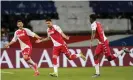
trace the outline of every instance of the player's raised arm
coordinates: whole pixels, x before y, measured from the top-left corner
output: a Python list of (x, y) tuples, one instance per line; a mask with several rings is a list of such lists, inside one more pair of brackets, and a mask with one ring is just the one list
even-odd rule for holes
[(6, 48), (7, 48), (18, 40), (17, 39), (16, 33), (15, 31), (14, 36), (11, 42), (10, 42), (3, 47)]

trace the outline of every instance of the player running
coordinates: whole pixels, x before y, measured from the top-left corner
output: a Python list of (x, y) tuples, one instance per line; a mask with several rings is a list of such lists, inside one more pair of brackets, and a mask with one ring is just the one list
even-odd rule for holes
[(41, 39), (42, 40), (37, 40), (36, 43), (41, 43), (39, 42), (47, 41), (51, 39), (53, 43), (54, 47), (53, 48), (53, 53), (52, 60), (54, 71), (54, 72), (49, 74), (51, 75), (49, 76), (58, 77), (58, 68), (57, 63), (58, 65), (57, 60), (57, 59), (60, 54), (60, 53), (64, 53), (69, 60), (72, 60), (79, 57), (83, 59), (84, 60), (86, 60), (85, 56), (81, 53), (79, 54), (71, 54), (69, 50), (68, 49), (67, 45), (63, 38), (66, 38), (64, 39), (69, 40), (69, 36), (66, 36), (63, 32), (59, 26), (55, 25), (54, 26), (51, 20), (52, 19), (48, 19), (45, 21), (48, 26), (47, 33), (48, 34), (47, 38)]
[(11, 45), (17, 41), (17, 38), (20, 44), (22, 54), (24, 59), (33, 70), (35, 71), (34, 76), (40, 75), (39, 74), (39, 70), (38, 72), (37, 64), (34, 62), (33, 61), (30, 56), (31, 56), (32, 48), (32, 44), (31, 44), (29, 36), (30, 36), (34, 37), (38, 39), (42, 38), (40, 37), (30, 30), (26, 28), (23, 27), (23, 22), (20, 20), (18, 20), (17, 23), (17, 25), (19, 29), (15, 31), (14, 36), (12, 40), (9, 44), (5, 45), (5, 48), (7, 48)]
[(100, 76), (99, 67), (99, 59), (101, 54), (104, 54), (106, 57), (108, 61), (114, 60), (115, 59), (120, 55), (125, 52), (127, 53), (131, 53), (130, 52), (127, 48), (123, 48), (120, 52), (115, 54), (111, 54), (109, 44), (109, 42), (107, 38), (104, 33), (103, 27), (102, 27), (101, 23), (96, 21), (96, 17), (95, 14), (91, 14), (90, 16), (91, 30), (92, 28), (91, 39), (90, 46), (91, 44), (90, 48), (92, 46), (92, 42), (95, 37), (98, 41), (98, 44), (95, 50), (94, 59), (95, 63), (95, 67), (96, 73), (91, 77), (96, 77)]

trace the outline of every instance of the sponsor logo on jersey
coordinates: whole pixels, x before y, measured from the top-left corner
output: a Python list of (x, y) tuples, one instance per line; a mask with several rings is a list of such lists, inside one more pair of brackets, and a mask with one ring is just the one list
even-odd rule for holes
[(51, 35), (52, 34), (54, 34), (54, 31), (49, 31), (48, 33)]
[(19, 37), (26, 35), (23, 33), (21, 34), (17, 34), (18, 38)]

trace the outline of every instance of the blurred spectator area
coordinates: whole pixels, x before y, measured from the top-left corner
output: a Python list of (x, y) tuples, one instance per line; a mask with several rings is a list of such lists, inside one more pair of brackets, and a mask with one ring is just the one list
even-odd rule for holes
[(92, 7), (94, 12), (97, 13), (103, 13), (112, 14), (125, 13), (133, 13), (133, 1), (90, 1), (90, 7)]
[(48, 18), (57, 19), (58, 19), (58, 13), (57, 13), (55, 5), (53, 1), (1, 1), (1, 13), (2, 17), (1, 15), (2, 26), (5, 26), (9, 28), (11, 32), (14, 32), (16, 28), (17, 29), (16, 25), (16, 21), (20, 19), (21, 20), (25, 23), (25, 27), (32, 29), (32, 28), (29, 24), (30, 21), (33, 20), (39, 20)]
[(131, 27), (130, 26), (129, 31), (133, 32), (133, 1), (89, 1), (89, 6), (92, 8), (93, 12), (97, 14), (97, 16), (101, 19), (108, 19), (106, 18), (110, 19), (114, 19), (115, 18), (120, 19), (125, 18), (129, 19), (129, 23), (128, 23)]
[[(41, 17), (38, 19), (42, 18), (43, 19), (47, 17), (51, 17), (50, 16), (54, 19), (58, 19), (56, 8), (53, 1), (3, 1), (1, 2), (2, 6), (2, 10), (1, 8), (2, 14), (11, 15), (20, 15), (25, 14), (25, 15), (30, 17), (32, 14), (37, 20), (37, 17)], [(34, 19), (33, 17), (32, 19)], [(39, 16), (36, 16), (37, 15)]]
[(9, 41), (9, 29), (3, 26), (2, 28), (1, 26), (1, 35), (0, 48), (4, 48), (4, 44), (5, 46)]
[(113, 34), (129, 33), (133, 31), (133, 1), (2, 1), (1, 4), (1, 11), (2, 15), (1, 18), (2, 22), (2, 26), (7, 27), (8, 27), (11, 32), (14, 32), (16, 28), (17, 29), (16, 25), (16, 21), (19, 19), (20, 19), (24, 22), (25, 26), (25, 27), (29, 28), (35, 32), (45, 34), (46, 32), (47, 26), (44, 21), (47, 18), (52, 18), (53, 22), (61, 27), (62, 29), (65, 33), (76, 34), (86, 34), (90, 33), (91, 30), (89, 20), (89, 16), (91, 13), (95, 13), (98, 17), (98, 21), (100, 21), (103, 25), (106, 33), (115, 33)]
[[(97, 20), (102, 23), (105, 31), (107, 33), (124, 34), (129, 32), (129, 34), (131, 30), (133, 25), (130, 24), (132, 24), (132, 20), (131, 19), (133, 15), (132, 11), (130, 12), (128, 12), (120, 9), (122, 9), (123, 9), (123, 5), (121, 6), (117, 4), (121, 4), (121, 2), (119, 1), (110, 1), (112, 2), (104, 1), (88, 1), (90, 2), (82, 1), (57, 1), (55, 2), (60, 19), (58, 20), (53, 20), (53, 22), (54, 22), (60, 26), (64, 32), (71, 33), (78, 33), (83, 34), (81, 33), (89, 34), (87, 33), (91, 31), (89, 20), (89, 14), (94, 13), (98, 16), (98, 18)], [(32, 26), (33, 27), (33, 31), (42, 33), (45, 32), (46, 34), (46, 29), (47, 27), (44, 21), (37, 20), (33, 20), (29, 22)], [(133, 4), (131, 3), (133, 2), (128, 1), (130, 2), (126, 1), (128, 2), (124, 2), (124, 6), (126, 6), (126, 7)], [(105, 6), (102, 5), (112, 5), (112, 6), (112, 7)], [(130, 10), (131, 8), (133, 11), (133, 7), (131, 6)], [(115, 10), (118, 8), (119, 8), (118, 11)], [(104, 10), (103, 11), (98, 10), (100, 9)], [(98, 7), (94, 7), (97, 6), (98, 4)], [(113, 6), (114, 4), (116, 5), (114, 6)], [(106, 7), (105, 11), (104, 9)], [(111, 9), (112, 13), (110, 11)], [(119, 9), (121, 10), (120, 12)]]

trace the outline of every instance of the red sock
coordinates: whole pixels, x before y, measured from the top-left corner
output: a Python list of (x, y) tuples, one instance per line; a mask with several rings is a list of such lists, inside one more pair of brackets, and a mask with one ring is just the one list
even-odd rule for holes
[(111, 55), (111, 59), (113, 60), (117, 58), (113, 55)]
[(54, 65), (57, 65), (57, 58), (52, 58), (52, 61)]
[(78, 57), (74, 54), (72, 55), (70, 55), (69, 58), (71, 60), (73, 60), (77, 58)]
[(36, 63), (34, 66), (33, 66), (36, 72), (38, 72), (38, 68)]
[(95, 61), (95, 64), (98, 64), (99, 63), (99, 59), (93, 61)]

